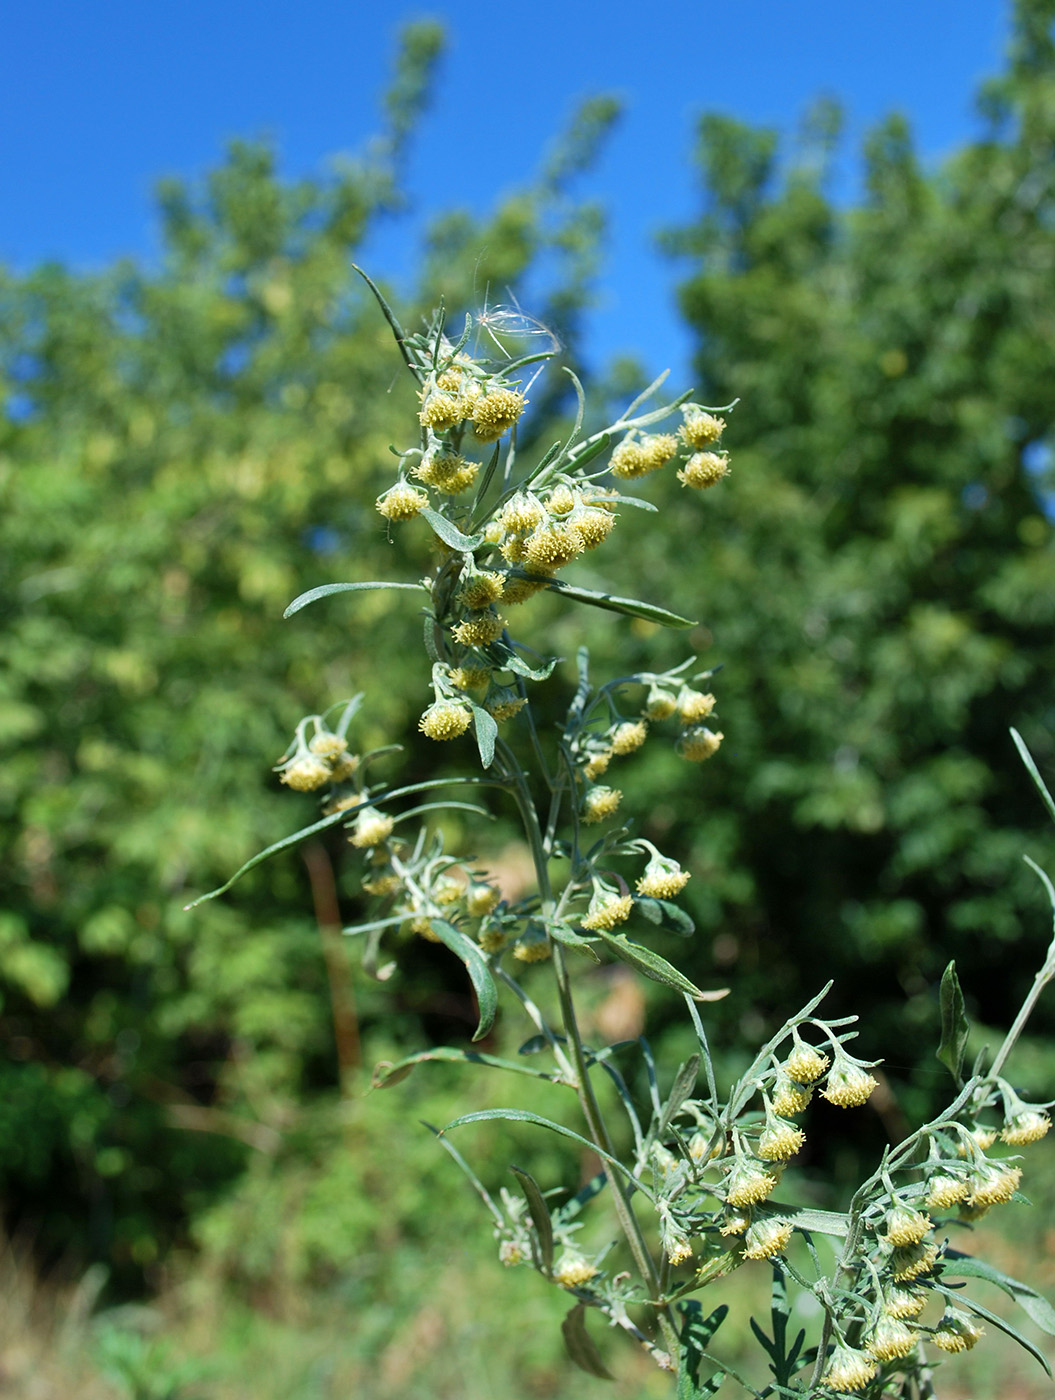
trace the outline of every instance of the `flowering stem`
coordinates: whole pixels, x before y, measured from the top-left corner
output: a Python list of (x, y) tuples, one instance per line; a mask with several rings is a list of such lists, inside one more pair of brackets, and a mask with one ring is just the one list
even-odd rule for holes
[[(614, 1156), (614, 1147), (591, 1081), (587, 1058), (578, 1025), (569, 975), (563, 949), (559, 943), (552, 943), (552, 958), (564, 1032), (575, 1070), (575, 1086), (591, 1140), (604, 1152)], [(537, 813), (522, 769), (505, 742), (499, 739), (495, 749), (505, 776), (509, 779), (532, 854), (544, 917), (552, 917), (555, 907), (549, 878), (548, 861)], [(617, 1174), (607, 1173), (615, 1212), (627, 1241), (638, 1273), (651, 1300), (661, 1297), (659, 1275), (633, 1210), (627, 1188)], [(671, 1313), (650, 1304), (648, 1309), (655, 1315), (674, 1366), (678, 1353), (677, 1331)]]

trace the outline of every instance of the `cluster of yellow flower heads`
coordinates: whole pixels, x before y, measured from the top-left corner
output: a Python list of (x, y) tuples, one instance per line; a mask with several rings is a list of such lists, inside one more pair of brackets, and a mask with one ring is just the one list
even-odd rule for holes
[[(345, 738), (329, 731), (320, 716), (312, 716), (299, 727), (291, 753), (283, 757), (275, 767), (282, 783), (297, 791), (311, 791), (348, 781), (356, 775), (359, 765), (359, 757), (350, 752)], [(309, 740), (305, 732), (309, 724), (314, 725), (315, 731)]]
[(637, 479), (659, 469), (679, 453), (686, 457), (676, 474), (684, 486), (699, 490), (708, 489), (723, 479), (729, 473), (728, 454), (714, 450), (725, 428), (724, 420), (695, 405), (689, 405), (683, 411), (683, 422), (677, 434), (664, 433), (640, 436), (635, 432), (629, 433), (614, 450), (610, 462), (610, 469), (614, 477), (624, 480)]

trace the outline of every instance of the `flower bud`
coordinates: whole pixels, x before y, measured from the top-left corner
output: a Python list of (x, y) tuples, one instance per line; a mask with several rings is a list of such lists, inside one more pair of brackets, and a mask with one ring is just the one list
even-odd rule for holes
[(1026, 1145), (1037, 1141), (1045, 1136), (1052, 1124), (1046, 1112), (1027, 1110), (1015, 1115), (1006, 1122), (1000, 1134), (1003, 1141), (1010, 1145)]
[(589, 1263), (577, 1251), (569, 1249), (562, 1256), (554, 1268), (552, 1279), (563, 1287), (570, 1289), (580, 1287), (595, 1277), (599, 1271), (595, 1266)]
[(699, 490), (709, 489), (729, 474), (728, 458), (724, 455), (708, 452), (698, 452), (689, 458), (684, 467), (678, 471), (677, 476), (684, 486)]
[(595, 824), (605, 820), (616, 812), (622, 799), (622, 794), (620, 790), (604, 786), (595, 786), (588, 789), (584, 796), (582, 806), (582, 819), (585, 824)]
[(499, 891), (485, 882), (473, 880), (469, 884), (465, 893), (466, 911), (473, 917), (484, 917), (496, 908), (500, 900)]
[(583, 929), (608, 931), (627, 920), (632, 911), (633, 901), (631, 895), (619, 896), (607, 891), (597, 890), (592, 897), (587, 914), (582, 921)]
[(878, 1365), (863, 1353), (844, 1346), (837, 1346), (828, 1361), (822, 1377), (822, 1384), (831, 1390), (839, 1392), (850, 1392), (864, 1388), (878, 1373)]
[(890, 1259), (891, 1275), (897, 1282), (909, 1282), (930, 1271), (938, 1257), (938, 1247), (932, 1242), (896, 1247), (892, 1252)]
[(428, 505), (427, 493), (404, 482), (399, 482), (377, 499), (376, 508), (385, 518), (394, 521), (404, 521), (412, 518)]
[(280, 781), (297, 791), (310, 791), (326, 785), (331, 779), (331, 770), (329, 765), (316, 756), (303, 752), (280, 771)]
[(889, 1211), (885, 1217), (886, 1237), (889, 1243), (896, 1246), (919, 1244), (933, 1229), (933, 1223), (927, 1215), (906, 1205), (898, 1204)]
[(677, 743), (676, 748), (680, 756), (691, 762), (704, 762), (717, 752), (724, 736), (721, 732), (716, 733), (704, 726), (695, 726), (684, 731)]
[(763, 1162), (748, 1158), (741, 1157), (735, 1161), (726, 1179), (725, 1199), (728, 1206), (743, 1207), (752, 1205), (766, 1199), (776, 1187), (777, 1182), (776, 1177), (767, 1170)]
[(790, 1079), (804, 1085), (811, 1084), (827, 1071), (830, 1061), (827, 1055), (802, 1041), (796, 1036), (793, 1049), (781, 1068)]
[(690, 877), (690, 872), (682, 870), (678, 863), (661, 856), (653, 856), (636, 884), (637, 893), (641, 896), (662, 899), (672, 899), (684, 888)]
[(939, 1348), (949, 1353), (958, 1353), (969, 1350), (974, 1347), (984, 1334), (984, 1330), (963, 1310), (949, 1306), (946, 1310), (930, 1340)]
[(470, 647), (482, 647), (490, 644), (499, 638), (505, 626), (505, 619), (493, 613), (481, 613), (480, 615), (464, 620), (453, 627), (452, 634), (460, 644)]
[(907, 1356), (914, 1350), (920, 1338), (920, 1333), (908, 1326), (898, 1318), (887, 1315), (880, 1317), (866, 1345), (867, 1353), (880, 1362), (886, 1362)]
[(646, 722), (638, 720), (618, 724), (608, 735), (608, 740), (611, 750), (615, 755), (624, 756), (635, 751), (643, 745), (647, 737), (648, 731)]
[(877, 1086), (876, 1079), (863, 1068), (846, 1059), (842, 1059), (829, 1074), (821, 1096), (839, 1107), (855, 1107), (864, 1104)]
[(725, 426), (724, 420), (699, 409), (692, 409), (684, 413), (684, 421), (679, 431), (679, 435), (690, 450), (698, 451), (711, 445), (720, 438)]
[(924, 1202), (929, 1210), (947, 1209), (965, 1200), (970, 1195), (970, 1188), (966, 1182), (945, 1174), (941, 1174), (931, 1179), (928, 1186), (928, 1193)]
[(777, 1218), (766, 1218), (750, 1226), (745, 1235), (743, 1253), (744, 1258), (756, 1260), (766, 1259), (783, 1252), (790, 1240), (792, 1233), (791, 1222)]
[(759, 1139), (756, 1149), (759, 1157), (768, 1161), (786, 1161), (800, 1150), (805, 1140), (805, 1133), (795, 1125), (774, 1115), (767, 1115), (766, 1126)]
[(680, 722), (686, 727), (698, 724), (710, 716), (716, 705), (716, 700), (713, 694), (700, 692), (685, 686), (679, 693), (676, 704)]
[(441, 700), (429, 706), (419, 719), (418, 729), (428, 737), (437, 741), (446, 741), (464, 734), (472, 721), (472, 711), (466, 706), (455, 701)]

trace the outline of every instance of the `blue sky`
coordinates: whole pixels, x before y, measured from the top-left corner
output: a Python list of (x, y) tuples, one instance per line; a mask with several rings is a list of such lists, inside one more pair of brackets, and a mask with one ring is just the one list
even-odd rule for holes
[(979, 82), (1002, 65), (1010, 6), (1001, 0), (796, 0), (669, 0), (662, 6), (545, 0), (514, 6), (463, 0), (418, 6), (350, 0), (36, 0), (6, 7), (0, 26), (6, 73), (0, 88), (0, 261), (21, 270), (49, 257), (91, 269), (127, 253), (150, 259), (156, 248), (151, 188), (161, 175), (195, 176), (216, 163), (231, 136), (270, 136), (289, 176), (321, 172), (329, 156), (359, 148), (374, 130), (400, 23), (427, 14), (446, 22), (450, 41), (434, 105), (415, 144), (409, 168), (410, 216), (387, 223), (364, 255), (373, 271), (399, 278), (410, 266), (426, 218), (455, 204), (485, 211), (499, 194), (525, 182), (579, 98), (602, 90), (625, 102), (625, 117), (585, 191), (607, 202), (612, 220), (608, 260), (587, 346), (591, 360), (632, 349), (655, 371), (670, 363), (683, 374), (688, 346), (672, 305), (677, 272), (652, 250), (655, 230), (691, 217), (697, 205), (689, 160), (697, 115), (712, 108), (791, 132), (809, 101), (821, 92), (842, 99), (850, 119), (838, 188), (853, 193), (861, 134), (894, 108), (910, 116), (922, 155), (936, 162), (977, 130), (972, 101)]

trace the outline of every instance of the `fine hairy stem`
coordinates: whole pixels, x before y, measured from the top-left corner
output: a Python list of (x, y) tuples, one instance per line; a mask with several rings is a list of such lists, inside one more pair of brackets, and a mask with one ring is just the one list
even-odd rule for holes
[[(552, 958), (565, 1036), (575, 1070), (577, 1094), (591, 1140), (606, 1153), (614, 1156), (614, 1147), (590, 1077), (588, 1062), (577, 1019), (571, 984), (563, 948), (555, 942), (552, 948)], [(522, 769), (504, 742), (500, 740), (496, 751), (512, 790), (532, 854), (544, 917), (554, 913), (554, 902), (549, 879), (548, 862), (536, 809)], [(616, 1215), (631, 1252), (636, 1269), (651, 1300), (660, 1297), (660, 1278), (632, 1206), (627, 1187), (616, 1174), (609, 1173), (608, 1178)], [(672, 1367), (676, 1365), (678, 1338), (672, 1311), (650, 1303), (649, 1308), (656, 1317), (671, 1358)]]

